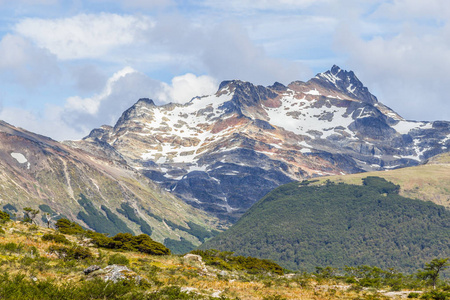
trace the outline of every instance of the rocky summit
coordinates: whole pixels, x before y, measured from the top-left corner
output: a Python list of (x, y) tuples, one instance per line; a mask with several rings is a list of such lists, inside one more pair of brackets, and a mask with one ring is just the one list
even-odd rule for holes
[(234, 221), (254, 203), (272, 189), (287, 182), (325, 175), (333, 175), (392, 169), (420, 164), (429, 157), (450, 150), (450, 122), (444, 121), (427, 122), (407, 121), (388, 107), (379, 102), (353, 73), (334, 66), (330, 70), (319, 74), (307, 82), (295, 81), (286, 86), (279, 83), (266, 87), (236, 80), (222, 82), (216, 94), (196, 97), (186, 104), (168, 104), (159, 106), (149, 99), (141, 99), (124, 113), (114, 127), (104, 126), (93, 130), (85, 139), (69, 144), (100, 156), (121, 160), (195, 207), (201, 208), (223, 219)]

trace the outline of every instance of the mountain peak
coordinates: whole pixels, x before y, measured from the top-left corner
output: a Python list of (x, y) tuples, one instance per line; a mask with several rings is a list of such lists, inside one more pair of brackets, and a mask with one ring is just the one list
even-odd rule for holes
[(152, 99), (146, 98), (140, 98), (136, 103), (135, 105), (139, 105), (152, 106), (156, 106), (156, 105)]
[(311, 81), (317, 81), (321, 84), (328, 88), (335, 89), (345, 93), (349, 96), (353, 98), (357, 98), (369, 103), (373, 104), (378, 102), (376, 97), (369, 92), (368, 88), (364, 86), (362, 82), (356, 76), (353, 71), (348, 71), (341, 69), (338, 65), (333, 65), (331, 69), (325, 72), (317, 74)]
[(240, 86), (253, 85), (250, 83), (245, 81), (237, 80), (224, 80), (226, 81), (222, 81), (219, 86), (219, 91), (228, 87), (236, 87)]
[(331, 73), (335, 75), (339, 73), (339, 72), (343, 70), (338, 66), (337, 65), (333, 65), (330, 71)]

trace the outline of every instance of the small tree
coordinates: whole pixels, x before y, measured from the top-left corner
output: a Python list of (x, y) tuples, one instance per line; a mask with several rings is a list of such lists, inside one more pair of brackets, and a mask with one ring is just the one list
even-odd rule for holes
[(435, 258), (437, 259), (433, 259), (430, 263), (425, 264), (424, 270), (419, 272), (416, 277), (418, 277), (425, 280), (430, 280), (434, 290), (436, 288), (436, 284), (440, 274), (439, 273), (450, 265), (448, 262), (449, 258), (445, 258), (441, 259)]
[(10, 221), (10, 216), (7, 212), (1, 211), (0, 212), (0, 224), (6, 223), (6, 222)]
[(29, 207), (25, 207), (24, 209), (23, 207), (24, 219), (23, 221), (26, 222), (31, 223), (35, 223), (35, 221), (34, 220), (39, 212), (39, 210), (36, 210)]

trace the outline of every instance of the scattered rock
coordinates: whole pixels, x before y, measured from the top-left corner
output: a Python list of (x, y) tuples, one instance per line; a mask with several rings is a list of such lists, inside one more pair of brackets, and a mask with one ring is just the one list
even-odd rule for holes
[(214, 291), (211, 296), (216, 298), (220, 297), (220, 296), (222, 293), (222, 291)]
[(93, 265), (91, 266), (90, 266), (84, 270), (84, 274), (87, 275), (90, 273), (91, 273), (100, 269), (101, 269), (101, 267), (97, 265)]
[(199, 255), (189, 253), (187, 254), (183, 257), (186, 260), (191, 261), (198, 262), (202, 264), (203, 264), (202, 257)]
[[(106, 281), (111, 281), (115, 283), (120, 280), (133, 280), (139, 283), (143, 278), (127, 267), (122, 265), (110, 265), (102, 269), (101, 268), (93, 270), (88, 273), (87, 274), (91, 273), (90, 277), (99, 277)], [(90, 267), (84, 271), (86, 272)]]
[(192, 292), (196, 292), (197, 290), (197, 288), (191, 287), (181, 287), (180, 290), (182, 292), (186, 292), (188, 293)]
[(203, 261), (201, 256), (189, 253), (188, 252), (183, 258), (188, 261), (190, 261), (196, 264), (201, 270), (199, 273), (200, 275), (205, 276), (215, 276), (215, 274), (213, 274), (209, 273), (207, 268)]

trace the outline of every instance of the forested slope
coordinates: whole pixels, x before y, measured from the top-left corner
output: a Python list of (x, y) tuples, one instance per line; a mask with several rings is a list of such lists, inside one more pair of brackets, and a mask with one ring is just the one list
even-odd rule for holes
[(450, 255), (450, 211), (443, 207), (430, 202), (410, 199), (397, 195), (400, 187), (378, 177), (366, 177), (362, 186), (345, 184), (335, 184), (330, 181), (321, 186), (310, 186), (308, 182), (294, 182), (281, 186), (268, 194), (251, 208), (238, 222), (229, 229), (201, 246), (202, 249), (213, 248), (235, 252), (242, 255), (250, 255), (273, 260), (290, 269), (313, 270), (317, 266), (332, 266), (336, 267), (364, 265), (374, 265), (386, 268), (394, 268), (409, 272), (422, 266), (424, 262), (437, 257), (446, 257)]

